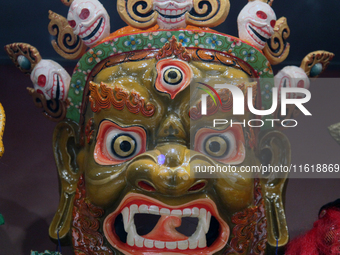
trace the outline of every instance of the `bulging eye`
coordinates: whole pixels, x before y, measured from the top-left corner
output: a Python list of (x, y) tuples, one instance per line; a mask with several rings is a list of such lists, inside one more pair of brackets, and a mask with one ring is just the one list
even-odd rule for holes
[(168, 83), (170, 85), (178, 85), (183, 79), (183, 75), (182, 70), (179, 69), (175, 67), (170, 67), (165, 70), (163, 77), (164, 82)]
[(90, 16), (90, 12), (89, 9), (85, 8), (84, 7), (81, 11), (80, 15), (79, 13), (79, 18), (83, 20), (85, 20)]
[(234, 136), (229, 133), (222, 135), (213, 135), (207, 138), (204, 142), (204, 149), (206, 153), (207, 154), (213, 157), (217, 158), (228, 157), (229, 152), (232, 152), (235, 148), (236, 143), (235, 140)]
[(106, 148), (108, 153), (119, 158), (128, 158), (132, 156), (136, 151), (136, 149), (138, 145), (137, 140), (140, 140), (139, 137), (134, 137), (133, 135), (126, 133), (122, 133), (118, 134), (114, 134), (114, 137), (107, 136), (109, 137), (106, 140)]
[(144, 129), (140, 127), (135, 126), (129, 127), (121, 127), (118, 125), (109, 121), (103, 121), (100, 126), (95, 147), (95, 151), (94, 156), (96, 162), (102, 165), (112, 165), (122, 163), (126, 161), (131, 159), (141, 153), (145, 152), (146, 144), (146, 133)]
[(267, 19), (267, 14), (265, 12), (261, 11), (257, 11), (256, 15), (258, 15), (256, 16), (260, 18), (261, 19), (265, 19), (263, 20)]
[(157, 78), (155, 84), (156, 89), (160, 92), (166, 93), (170, 95), (171, 99), (175, 98), (178, 93), (186, 88), (190, 83), (192, 79), (193, 74), (190, 66), (185, 62), (181, 60), (175, 59), (163, 59), (158, 62), (156, 66), (157, 72)]
[(214, 159), (223, 163), (234, 164), (238, 164), (244, 161), (245, 156), (244, 139), (242, 127), (238, 125), (222, 130), (216, 130), (208, 128), (203, 128), (198, 131), (195, 136), (195, 150), (204, 154)]

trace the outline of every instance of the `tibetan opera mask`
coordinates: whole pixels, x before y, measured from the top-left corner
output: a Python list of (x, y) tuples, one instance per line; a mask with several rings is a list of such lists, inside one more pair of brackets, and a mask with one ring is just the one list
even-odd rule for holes
[[(274, 55), (269, 46), (262, 52), (256, 42), (246, 41), (199, 26), (213, 26), (225, 21), (229, 8), (229, 1), (169, 1), (139, 2), (118, 0), (118, 11), (129, 26), (107, 36), (84, 54), (82, 46), (74, 45), (75, 52), (64, 51), (61, 44), (57, 51), (64, 56), (81, 56), (70, 81), (70, 88), (66, 100), (51, 99), (31, 91), (34, 100), (50, 118), (58, 121), (53, 138), (53, 147), (59, 175), (61, 196), (58, 210), (50, 226), (49, 233), (53, 240), (58, 241), (58, 236), (64, 244), (72, 244), (76, 254), (128, 254), (132, 255), (165, 254), (264, 254), (275, 246), (283, 246), (289, 241), (283, 203), (283, 190), (287, 173), (263, 173), (249, 169), (258, 169), (261, 165), (282, 166), (290, 164), (290, 142), (274, 125), (264, 124), (265, 120), (254, 115), (249, 109), (269, 109), (272, 105), (272, 89), (275, 84), (270, 62), (281, 63), (285, 57)], [(6, 46), (6, 50), (12, 59), (23, 72), (31, 74), (38, 62), (43, 61), (35, 48), (29, 45), (16, 43)], [(185, 12), (187, 24), (197, 25), (178, 29), (177, 24), (171, 25), (173, 17), (165, 17), (168, 24), (160, 28), (155, 23), (164, 8), (166, 15), (181, 15)], [(308, 68), (319, 63), (325, 68), (333, 55), (327, 51), (310, 54)], [(234, 115), (236, 97), (245, 99), (241, 105), (242, 114)], [(286, 30), (286, 23), (280, 20), (277, 31)], [(50, 21), (71, 29), (65, 18), (64, 22)], [(91, 11), (91, 0), (81, 8)], [(30, 62), (29, 69), (18, 58)], [(313, 60), (313, 55), (322, 54), (318, 61)], [(280, 51), (288, 54), (285, 43)], [(72, 35), (75, 41), (83, 36)], [(223, 88), (221, 84), (229, 84), (229, 89)], [(82, 1), (74, 1), (71, 6)], [(273, 36), (283, 36), (279, 32)]]

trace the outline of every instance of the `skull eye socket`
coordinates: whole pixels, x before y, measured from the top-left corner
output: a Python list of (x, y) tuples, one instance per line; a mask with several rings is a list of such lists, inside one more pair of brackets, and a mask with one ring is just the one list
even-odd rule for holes
[(85, 8), (84, 7), (81, 11), (80, 15), (79, 16), (80, 19), (85, 20), (90, 16), (90, 12), (89, 9)]
[(43, 87), (45, 87), (46, 83), (46, 76), (44, 75), (39, 75), (38, 80), (37, 82), (38, 86)]
[(274, 28), (276, 24), (276, 20), (272, 20), (270, 23), (271, 27)]
[(74, 28), (76, 27), (76, 22), (73, 20), (69, 20), (68, 22), (71, 27)]
[(113, 165), (121, 163), (131, 159), (139, 154), (144, 152), (146, 148), (146, 134), (145, 130), (141, 127), (134, 126), (128, 127), (122, 127), (110, 121), (105, 120), (101, 124), (98, 132), (97, 139), (95, 147), (94, 156), (96, 162), (102, 165)]
[(183, 79), (183, 75), (182, 70), (179, 69), (175, 67), (169, 67), (171, 68), (167, 68), (164, 72), (163, 77), (164, 82), (165, 82), (170, 85), (178, 85)]
[(267, 19), (267, 14), (262, 11), (257, 11), (256, 15), (257, 15), (258, 18), (266, 20), (264, 19)]

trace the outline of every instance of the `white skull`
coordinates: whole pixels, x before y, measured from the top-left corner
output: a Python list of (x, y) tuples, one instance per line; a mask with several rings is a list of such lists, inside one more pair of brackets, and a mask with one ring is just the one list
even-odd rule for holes
[(272, 8), (266, 3), (259, 1), (254, 1), (248, 3), (241, 11), (239, 15), (237, 20), (238, 24), (239, 38), (243, 40), (247, 41), (255, 46), (261, 50), (263, 49), (266, 44), (266, 41), (272, 36), (274, 32), (274, 28), (276, 21), (276, 16)]
[(86, 46), (90, 47), (106, 37), (110, 35), (110, 19), (108, 14), (106, 10), (100, 2), (96, 0), (74, 0), (70, 6), (68, 14), (67, 19), (70, 25), (73, 29), (75, 35), (77, 35), (82, 39)]
[(186, 28), (186, 12), (188, 12), (192, 9), (193, 5), (193, 0), (153, 0), (153, 9), (158, 12), (158, 16), (157, 21), (158, 24), (161, 29), (167, 29)]
[(41, 60), (35, 67), (32, 72), (30, 78), (33, 83), (35, 91), (44, 95), (47, 100), (54, 99), (65, 100), (67, 97), (71, 78), (64, 68), (57, 63), (51, 60)]
[[(281, 97), (281, 89), (282, 87), (297, 88), (302, 88), (309, 89), (310, 85), (310, 81), (307, 75), (303, 69), (299, 67), (295, 66), (288, 66), (281, 69), (275, 77), (274, 76), (275, 87), (278, 87), (279, 97), (280, 99)], [(305, 94), (297, 93), (288, 93), (286, 98), (294, 99), (299, 98), (303, 98)]]

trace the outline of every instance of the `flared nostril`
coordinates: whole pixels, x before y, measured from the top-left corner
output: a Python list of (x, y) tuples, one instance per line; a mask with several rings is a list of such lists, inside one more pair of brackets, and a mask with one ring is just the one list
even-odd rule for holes
[(201, 182), (197, 182), (188, 189), (188, 192), (195, 192), (200, 191), (206, 186), (206, 182), (204, 181), (199, 181)]
[(141, 181), (140, 181), (137, 183), (138, 187), (142, 189), (143, 190), (151, 192), (157, 191), (156, 190), (155, 188), (150, 182), (143, 180)]

